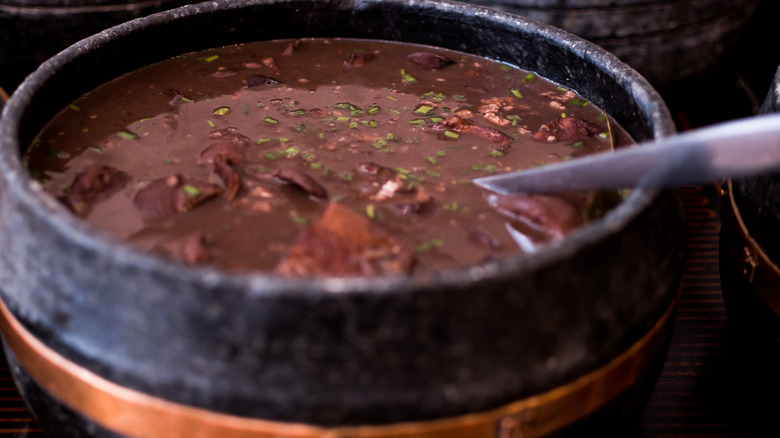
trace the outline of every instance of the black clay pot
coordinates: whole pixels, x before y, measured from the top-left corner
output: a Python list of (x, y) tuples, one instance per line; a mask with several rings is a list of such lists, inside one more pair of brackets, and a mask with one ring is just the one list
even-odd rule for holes
[(184, 0), (0, 0), (0, 87), (4, 87), (10, 92), (22, 81), (25, 76), (35, 70), (43, 61), (77, 41), (112, 26), (144, 15), (189, 3)]
[(247, 41), (296, 37), (382, 38), (456, 49), (518, 65), (574, 89), (605, 109), (639, 141), (674, 134), (674, 124), (661, 98), (643, 78), (612, 55), (578, 37), (519, 17), (458, 3), (390, 0), (348, 1), (220, 1), (187, 6), (120, 25), (73, 46), (43, 64), (11, 95), (0, 126), (0, 281), (4, 306), (0, 320), (10, 362), (25, 396), (43, 425), (63, 436), (196, 436), (292, 436), (488, 436), (547, 435), (610, 413), (599, 426), (602, 432), (641, 410), (665, 356), (686, 245), (680, 200), (672, 191), (638, 190), (609, 215), (530, 257), (517, 257), (422, 278), (391, 278), (291, 280), (263, 274), (231, 275), (211, 269), (194, 269), (141, 252), (98, 233), (41, 192), (20, 162), (20, 154), (55, 113), (86, 91), (122, 73), (188, 51)]
[[(769, 173), (727, 181), (721, 209), (722, 224), (720, 246), (721, 280), (725, 306), (730, 320), (736, 328), (749, 338), (754, 338), (762, 348), (768, 347), (780, 354), (780, 169)], [(771, 113), (780, 111), (780, 69), (778, 69), (760, 112)]]
[(729, 0), (689, 0), (685, 1), (649, 0), (470, 0), (471, 3), (488, 6), (541, 21), (566, 30), (582, 37), (606, 49), (640, 72), (652, 83), (657, 86), (709, 71), (715, 67), (723, 60), (725, 51), (733, 45), (739, 37), (742, 29), (755, 12), (760, 0), (733, 1)]

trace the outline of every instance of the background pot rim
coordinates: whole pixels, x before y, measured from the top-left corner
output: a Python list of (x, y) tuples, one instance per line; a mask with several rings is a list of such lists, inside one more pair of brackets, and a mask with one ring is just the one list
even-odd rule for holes
[[(642, 211), (652, 206), (661, 191), (654, 189), (637, 189), (618, 207), (605, 217), (576, 231), (560, 242), (549, 245), (532, 255), (517, 255), (483, 264), (438, 272), (430, 276), (374, 277), (344, 278), (340, 277), (286, 278), (263, 272), (229, 273), (213, 267), (191, 267), (142, 250), (105, 234), (70, 213), (52, 197), (41, 190), (40, 185), (29, 176), (20, 159), (19, 125), (33, 96), (47, 79), (57, 75), (60, 68), (73, 60), (89, 56), (92, 47), (104, 45), (150, 26), (158, 26), (185, 16), (207, 14), (213, 11), (236, 9), (257, 4), (291, 3), (285, 0), (276, 1), (229, 0), (193, 4), (135, 19), (115, 26), (78, 42), (46, 61), (15, 90), (4, 109), (0, 121), (0, 188), (9, 192), (65, 239), (111, 259), (116, 263), (152, 271), (164, 276), (209, 284), (228, 284), (239, 286), (252, 296), (286, 294), (314, 295), (336, 293), (405, 293), (409, 290), (447, 285), (455, 287), (489, 278), (494, 279), (509, 278), (553, 264), (606, 236), (621, 232), (624, 225)], [(354, 0), (347, 3), (350, 9), (366, 8), (379, 3), (430, 8), (444, 12), (478, 15), (551, 40), (582, 57), (585, 61), (601, 67), (620, 82), (629, 84), (632, 92), (644, 105), (653, 104), (648, 120), (654, 122), (653, 138), (675, 134), (675, 128), (667, 107), (658, 93), (641, 75), (607, 51), (581, 38), (537, 21), (478, 6), (445, 1), (416, 0)], [(315, 3), (339, 3), (325, 0), (315, 0)]]

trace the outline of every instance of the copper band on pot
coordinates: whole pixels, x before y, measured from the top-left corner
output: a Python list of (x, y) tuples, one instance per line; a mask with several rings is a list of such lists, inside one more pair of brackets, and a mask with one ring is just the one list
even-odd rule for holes
[(674, 302), (657, 322), (638, 342), (604, 366), (567, 384), (547, 392), (518, 401), (490, 411), (428, 421), (390, 424), (325, 428), (305, 424), (289, 423), (234, 416), (175, 403), (115, 384), (70, 361), (45, 345), (26, 329), (11, 313), (4, 303), (0, 300), (0, 328), (9, 348), (13, 351), (22, 367), (43, 388), (66, 405), (105, 428), (122, 435), (135, 438), (179, 437), (224, 438), (386, 438), (397, 437), (436, 438), (520, 438), (543, 436), (562, 429), (593, 413), (630, 387), (649, 369), (654, 360), (665, 350), (672, 325), (672, 317), (679, 293)]
[[(730, 208), (725, 209), (731, 221), (723, 221), (724, 229), (731, 237), (729, 241), (734, 243), (730, 250), (730, 258), (736, 263), (739, 273), (747, 283), (752, 285), (756, 292), (775, 314), (780, 315), (780, 268), (772, 261), (761, 247), (751, 236), (743, 219), (735, 200), (732, 180), (728, 180), (726, 192), (724, 196), (728, 195)], [(735, 223), (735, 227), (729, 227), (728, 223)]]

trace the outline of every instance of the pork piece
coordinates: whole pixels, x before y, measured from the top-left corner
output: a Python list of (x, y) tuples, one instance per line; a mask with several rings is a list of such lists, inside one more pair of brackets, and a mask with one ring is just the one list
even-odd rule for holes
[(235, 199), (241, 185), (240, 175), (233, 166), (231, 162), (223, 155), (217, 155), (213, 162), (214, 169), (213, 167), (214, 174), (221, 182), (225, 191), (224, 193), (225, 197), (228, 201)]
[(443, 68), (455, 62), (441, 55), (425, 51), (421, 51), (407, 55), (407, 59), (412, 62), (426, 69), (435, 70)]
[(476, 125), (470, 121), (457, 116), (452, 116), (444, 120), (436, 123), (431, 128), (435, 130), (442, 131), (450, 130), (459, 134), (469, 133), (489, 140), (498, 145), (493, 148), (506, 152), (509, 148), (513, 138), (494, 128)]
[(392, 210), (396, 213), (402, 216), (418, 216), (430, 212), (434, 204), (434, 198), (430, 195), (421, 187), (417, 187), (414, 191), (414, 198), (409, 200), (404, 200), (392, 206)]
[(320, 184), (317, 180), (304, 172), (298, 169), (288, 167), (284, 167), (277, 170), (270, 175), (274, 177), (296, 186), (309, 195), (316, 198), (325, 199), (329, 196), (328, 195), (326, 188)]
[(248, 77), (247, 82), (247, 88), (262, 87), (267, 87), (279, 85), (281, 82), (271, 77), (258, 74), (253, 74)]
[(208, 164), (213, 163), (216, 157), (221, 155), (230, 163), (235, 165), (243, 163), (246, 159), (247, 149), (249, 145), (249, 139), (238, 133), (233, 127), (220, 130), (214, 131), (208, 137), (216, 141), (201, 152), (198, 161), (199, 164)]
[(414, 263), (413, 253), (405, 249), (390, 235), (378, 225), (365, 216), (357, 213), (339, 203), (330, 203), (320, 219), (301, 233), (275, 270), (280, 274), (288, 277), (311, 276), (360, 276), (406, 274), (410, 273)]
[(174, 175), (154, 180), (137, 192), (133, 201), (143, 218), (151, 221), (162, 220), (179, 213), (183, 213), (208, 200), (219, 195), (223, 191), (217, 186), (203, 181), (186, 181), (181, 175)]
[(374, 162), (369, 161), (365, 162), (358, 163), (358, 171), (363, 174), (379, 176), (383, 175), (388, 176), (393, 176), (396, 172), (392, 169), (388, 167), (380, 165)]
[(489, 194), (487, 198), (488, 203), (496, 212), (543, 232), (554, 240), (562, 239), (569, 232), (585, 224), (583, 210), (574, 199), (574, 195), (568, 198), (564, 195), (557, 196), (538, 194), (527, 194), (505, 195)]
[(575, 117), (567, 117), (553, 120), (542, 125), (534, 135), (534, 140), (551, 143), (562, 141), (580, 141), (601, 133), (601, 129), (597, 124)]
[(210, 262), (213, 258), (213, 254), (209, 247), (209, 241), (205, 234), (201, 233), (196, 233), (174, 243), (167, 248), (171, 256), (189, 265), (199, 265)]
[(504, 116), (505, 112), (521, 109), (526, 111), (531, 109), (526, 105), (518, 105), (516, 97), (508, 96), (498, 97), (480, 100), (482, 104), (477, 110), (482, 114), (483, 118), (496, 125), (503, 127), (510, 126), (513, 122)]
[(93, 165), (77, 175), (72, 183), (67, 190), (67, 194), (61, 197), (60, 200), (75, 213), (79, 215), (85, 214), (89, 209), (92, 203), (101, 197), (111, 192), (124, 186), (129, 178), (125, 173), (111, 166), (103, 165)]
[(364, 66), (368, 62), (374, 59), (376, 57), (372, 54), (367, 54), (359, 55), (355, 53), (351, 53), (349, 57), (345, 60), (342, 66), (346, 70), (354, 68), (360, 68)]

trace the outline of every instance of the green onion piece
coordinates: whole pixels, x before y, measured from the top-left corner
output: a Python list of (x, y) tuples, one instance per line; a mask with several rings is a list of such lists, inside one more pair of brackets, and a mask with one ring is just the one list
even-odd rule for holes
[(309, 164), (310, 168), (313, 169), (317, 170), (322, 169), (323, 165), (321, 162), (314, 162)]
[(272, 151), (270, 151), (265, 154), (265, 157), (271, 160), (275, 160), (278, 158), (276, 152)]
[(456, 139), (458, 139), (460, 136), (461, 135), (457, 133), (449, 130), (445, 130), (444, 133), (445, 136), (449, 138)]
[(494, 149), (493, 151), (492, 149), (489, 155), (489, 156), (495, 158), (499, 158), (504, 156), (504, 153), (499, 150)]
[(140, 137), (136, 134), (128, 131), (119, 131), (117, 134), (122, 137), (128, 139), (137, 139)]
[(229, 113), (232, 110), (228, 107), (221, 107), (217, 108), (212, 112), (216, 115), (223, 116)]
[(427, 157), (427, 161), (431, 163), (432, 164), (438, 164), (436, 158), (431, 156), (432, 157)]
[(400, 115), (401, 113), (402, 112), (392, 108), (388, 110), (390, 111), (389, 112), (394, 115)]
[(301, 116), (306, 114), (306, 111), (304, 110), (296, 110), (291, 112), (292, 115)]
[(284, 150), (284, 153), (289, 156), (297, 156), (300, 152), (300, 151), (297, 147), (293, 146), (290, 147)]
[(376, 216), (376, 209), (374, 205), (373, 204), (369, 204), (367, 205), (366, 206), (366, 214), (370, 219), (374, 219)]
[(358, 122), (356, 121), (352, 121), (349, 126), (352, 129), (354, 129), (358, 128)]
[(306, 217), (302, 216), (293, 216), (292, 219), (293, 223), (300, 225), (304, 225), (308, 223), (309, 221), (310, 220)]
[(212, 128), (216, 127), (216, 124), (211, 120), (207, 120), (207, 122)]
[(377, 149), (380, 149), (387, 145), (387, 143), (385, 140), (381, 139), (372, 144), (372, 148), (373, 147)]
[(205, 62), (212, 62), (218, 59), (219, 59), (219, 55), (213, 55), (204, 59)]
[(197, 197), (201, 195), (202, 191), (196, 187), (192, 185), (187, 184), (182, 187), (182, 188), (186, 193), (192, 197)]
[(426, 121), (423, 119), (416, 119), (410, 121), (409, 124), (414, 125), (422, 125), (426, 124)]
[(524, 78), (524, 82), (528, 83), (532, 81), (536, 78), (536, 74), (534, 73), (530, 73)]
[(429, 119), (432, 123), (436, 123), (440, 122), (444, 120), (444, 118), (440, 117), (436, 116), (438, 117), (430, 117)]
[(405, 175), (409, 175), (411, 172), (405, 168), (397, 167), (394, 169), (399, 173)]
[(379, 114), (377, 113), (381, 112), (381, 108), (375, 105), (371, 105), (368, 110), (368, 114), (372, 115)]
[(425, 173), (430, 176), (438, 178), (442, 177), (441, 176), (441, 174), (437, 172), (429, 170), (426, 170)]
[(498, 67), (503, 71), (509, 71), (513, 68), (512, 67), (506, 64), (502, 64)]
[(446, 152), (443, 150), (438, 150), (437, 152), (437, 156), (441, 157), (446, 156)]
[(392, 96), (386, 96), (390, 99), (394, 101), (398, 101), (399, 99)]
[(343, 116), (338, 116), (336, 120), (341, 122), (350, 121), (351, 119), (351, 118)]
[(523, 96), (520, 91), (519, 89), (513, 89), (509, 90), (511, 94), (518, 98), (523, 98)]
[(75, 104), (70, 104), (69, 107), (72, 110), (77, 112), (82, 110), (81, 109), (81, 108)]
[(323, 132), (319, 132), (318, 134), (318, 138), (321, 140), (324, 139), (325, 135)]
[(300, 123), (296, 128), (297, 132), (302, 132), (306, 130), (307, 126), (307, 124), (305, 123)]
[(416, 82), (416, 78), (407, 73), (405, 69), (401, 69), (401, 75), (404, 80), (408, 82)]
[(388, 133), (386, 137), (386, 139), (391, 141), (395, 140), (394, 134), (392, 133)]
[(195, 101), (191, 99), (183, 96), (181, 96), (181, 100), (184, 102), (188, 103), (192, 103)]
[(259, 139), (255, 142), (258, 144), (262, 144), (267, 143), (273, 141), (269, 138), (265, 138), (263, 139)]
[(579, 149), (583, 147), (584, 146), (584, 142), (583, 141), (579, 141), (575, 143), (570, 146), (574, 149)]
[(279, 121), (275, 119), (270, 117), (266, 117), (264, 120), (265, 120), (265, 122), (272, 124), (277, 124), (278, 122)]
[(340, 175), (340, 179), (343, 181), (350, 181), (353, 179), (353, 175), (350, 173), (343, 173)]
[(422, 104), (417, 107), (414, 111), (415, 114), (422, 115), (426, 115), (430, 113), (434, 108), (434, 107), (428, 105)]

